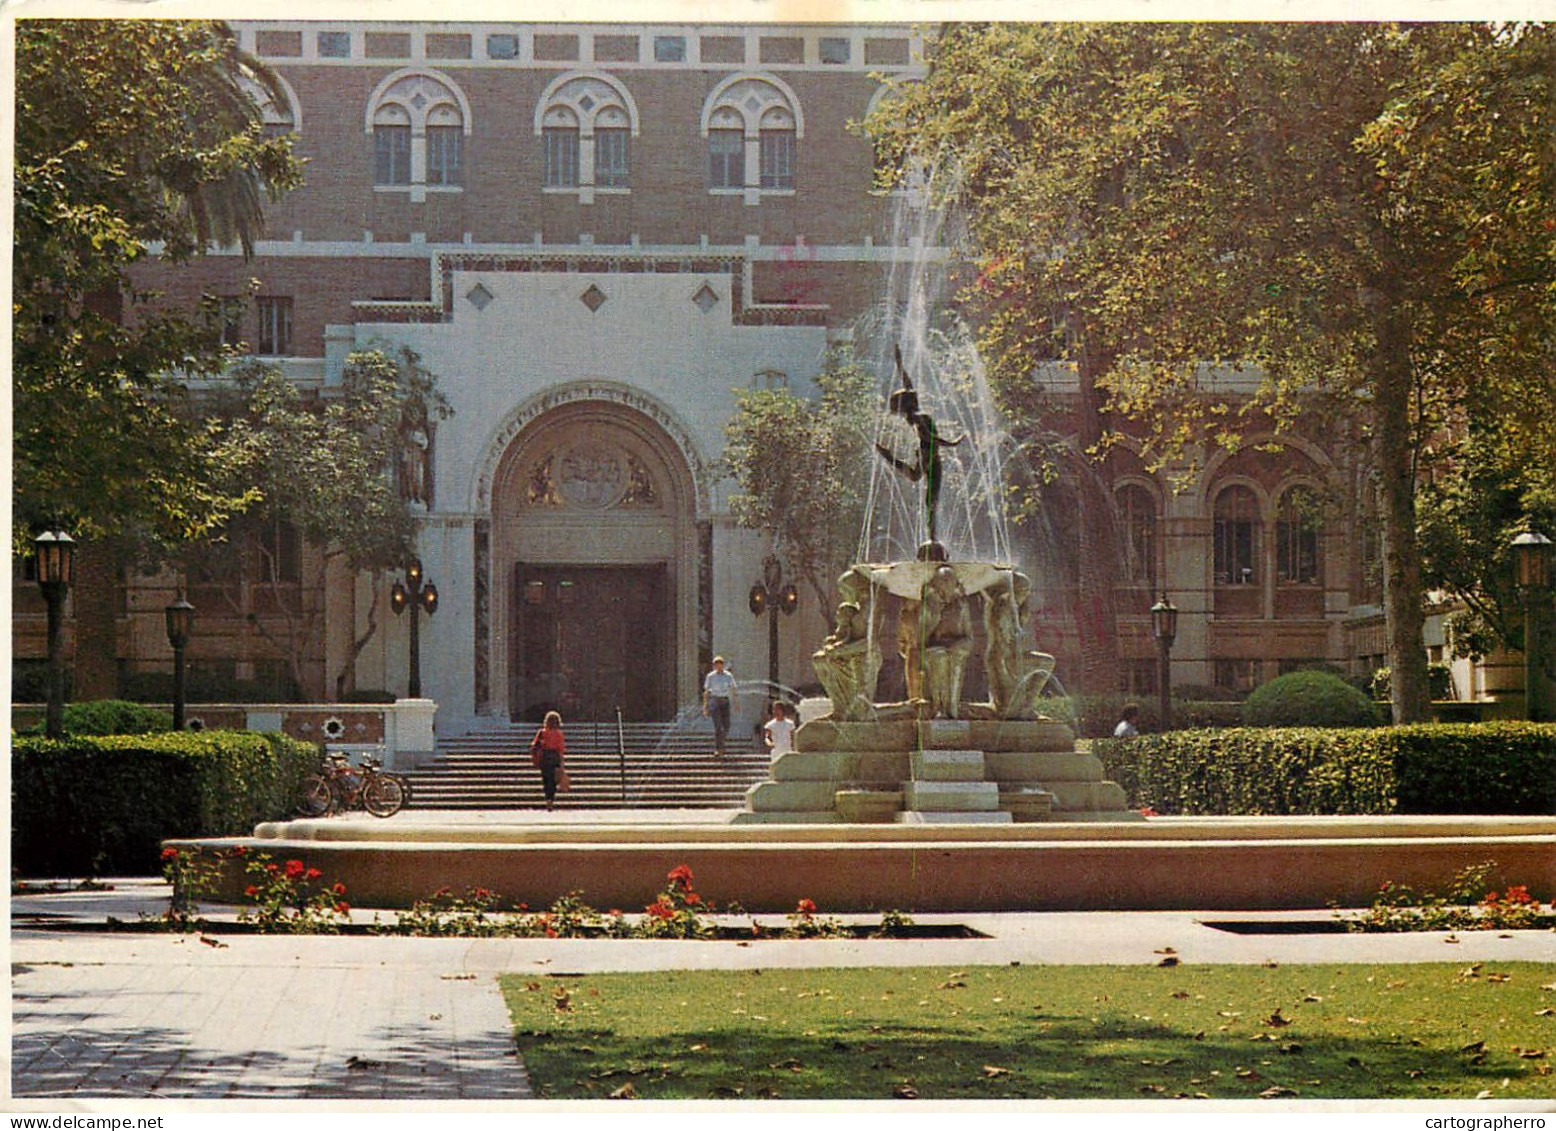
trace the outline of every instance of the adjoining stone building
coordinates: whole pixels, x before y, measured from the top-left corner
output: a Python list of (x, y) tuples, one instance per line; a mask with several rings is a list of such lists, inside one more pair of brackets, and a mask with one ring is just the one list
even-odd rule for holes
[[(936, 250), (893, 239), (894, 195), (874, 190), (872, 145), (855, 127), (884, 89), (880, 77), (914, 74), (924, 46), (908, 24), (761, 26), (271, 21), (234, 22), (241, 44), (279, 73), (287, 99), (266, 109), (267, 128), (293, 133), (307, 183), (271, 209), (254, 261), (220, 251), (174, 270), (151, 263), (139, 279), (177, 304), (232, 298), (231, 338), (326, 397), (354, 348), (407, 345), (421, 355), (454, 410), (416, 439), (426, 461), (403, 481), (423, 517), (417, 549), (441, 601), (421, 630), (423, 693), (439, 702), (438, 732), (452, 734), (557, 704), (572, 718), (666, 719), (697, 701), (702, 673), (716, 651), (745, 679), (767, 673), (767, 625), (746, 608), (769, 539), (734, 526), (719, 460), (736, 387), (811, 389), (825, 352), (880, 295), (888, 268)], [(1211, 460), (1190, 490), (1176, 494), (1121, 447), (1109, 472), (1130, 552), (1118, 598), (1122, 686), (1141, 694), (1154, 688), (1156, 654), (1145, 609), (1165, 589), (1181, 609), (1173, 681), (1244, 689), (1288, 666), (1328, 661), (1360, 671), (1373, 661), (1367, 618), (1378, 612), (1368, 564), (1376, 551), (1350, 503), (1359, 493), (1341, 436)], [(311, 645), (300, 695), (327, 699), (371, 611), (381, 627), (355, 665), (355, 685), (405, 692), (408, 626), (387, 611), (387, 594), (339, 571), (307, 598), (322, 605), (324, 631)], [(229, 577), (188, 581), (201, 618), (190, 660), (210, 673), (281, 686), (285, 665), (246, 619), (265, 615), (262, 587)], [(170, 664), (159, 621), (177, 578), (129, 574), (122, 582), (118, 657), (123, 678)], [(1038, 579), (1036, 638), (1066, 663), (1092, 624), (1064, 576)], [(826, 612), (807, 600), (781, 631), (780, 676), (791, 686), (814, 682), (807, 658), (827, 631)], [(272, 578), (300, 587), (311, 550), (272, 530)], [(18, 581), (15, 654), (41, 655), (41, 614)], [(1323, 511), (1303, 505), (1304, 493), (1340, 501)]]

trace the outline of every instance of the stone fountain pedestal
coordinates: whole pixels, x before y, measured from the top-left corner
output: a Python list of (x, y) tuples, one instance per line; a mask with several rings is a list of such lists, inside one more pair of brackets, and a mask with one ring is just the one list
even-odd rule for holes
[(1071, 728), (1053, 720), (893, 720), (840, 723), (824, 718), (804, 723), (796, 734), (797, 751), (780, 756), (772, 766), (772, 780), (755, 785), (747, 792), (746, 811), (735, 816), (736, 823), (881, 823), (958, 823), (1143, 820), (1128, 805), (1122, 786), (1104, 779), (1101, 762), (1093, 754), (1077, 752)]

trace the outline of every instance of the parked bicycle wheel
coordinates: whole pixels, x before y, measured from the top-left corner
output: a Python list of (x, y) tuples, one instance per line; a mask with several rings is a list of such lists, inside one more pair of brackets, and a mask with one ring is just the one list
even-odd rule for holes
[(298, 808), (301, 815), (309, 817), (318, 817), (326, 815), (335, 807), (335, 797), (328, 781), (320, 775), (309, 775), (304, 779), (301, 798)]
[(362, 802), (365, 809), (371, 814), (378, 817), (388, 817), (399, 811), (404, 803), (404, 791), (400, 783), (393, 778), (375, 774), (364, 785), (362, 792)]
[(401, 774), (394, 773), (384, 775), (399, 784), (402, 792), (402, 807), (407, 807), (411, 804), (412, 798), (412, 789), (411, 784), (408, 778)]

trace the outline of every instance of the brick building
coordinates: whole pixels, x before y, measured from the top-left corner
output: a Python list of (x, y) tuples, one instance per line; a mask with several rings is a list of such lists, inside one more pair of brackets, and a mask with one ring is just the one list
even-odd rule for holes
[[(892, 267), (937, 251), (893, 235), (891, 195), (874, 192), (872, 146), (855, 128), (884, 88), (878, 76), (912, 74), (922, 50), (910, 25), (720, 26), (253, 21), (233, 23), (242, 45), (281, 75), (287, 102), (266, 107), (267, 128), (293, 132), (307, 183), (272, 208), (253, 262), (220, 251), (172, 271), (149, 265), (142, 280), (181, 305), (209, 296), (232, 298), (230, 334), (304, 386), (328, 393), (351, 349), (401, 343), (418, 351), (455, 411), (427, 431), (418, 549), (441, 603), (421, 628), (423, 686), (445, 735), (556, 704), (573, 717), (667, 718), (697, 700), (701, 674), (716, 651), (744, 678), (766, 673), (767, 629), (746, 607), (769, 540), (733, 525), (718, 462), (736, 387), (810, 389), (829, 341), (846, 337)], [(1376, 594), (1368, 584), (1369, 529), (1353, 515), (1357, 473), (1322, 444), (1298, 441), (1277, 455), (1252, 450), (1210, 461), (1189, 491), (1176, 494), (1122, 449), (1108, 470), (1130, 552), (1116, 607), (1125, 687), (1142, 694), (1155, 686), (1147, 607), (1165, 589), (1182, 610), (1173, 680), (1245, 688), (1292, 665), (1322, 661), (1362, 668), (1372, 662)], [(322, 607), (324, 630), (310, 647), (301, 694), (326, 698), (371, 613), (382, 626), (355, 666), (356, 685), (405, 691), (408, 625), (387, 612), (387, 594), (339, 571), (307, 599)], [(246, 619), (266, 615), (260, 591), (233, 601), (233, 579), (188, 580), (202, 621), (190, 654), (197, 668), (280, 687), (282, 663)], [(175, 577), (126, 577), (118, 633), (123, 676), (169, 664), (159, 620)], [(1061, 575), (1039, 599), (1038, 641), (1067, 660), (1092, 622)], [(825, 611), (806, 606), (782, 627), (780, 665), (784, 683), (811, 683), (808, 657), (826, 631)], [(277, 531), (274, 562), (298, 585), (310, 550)], [(37, 653), (42, 623), (18, 600), (17, 654)], [(1341, 504), (1313, 509), (1302, 500), (1322, 495)]]

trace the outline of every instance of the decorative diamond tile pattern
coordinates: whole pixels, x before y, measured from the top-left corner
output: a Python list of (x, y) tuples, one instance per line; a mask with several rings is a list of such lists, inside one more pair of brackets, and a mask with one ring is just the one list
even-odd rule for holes
[(586, 112), (592, 110), (596, 103), (592, 96), (586, 94), (579, 99), (578, 105)]
[(494, 296), (482, 284), (478, 283), (467, 293), (467, 300), (476, 307), (478, 311), (482, 311), (494, 300)]
[(719, 297), (708, 284), (704, 284), (691, 299), (704, 315), (719, 303)]
[(591, 284), (589, 288), (580, 296), (581, 301), (589, 308), (591, 312), (596, 312), (607, 300), (608, 296), (595, 285)]

